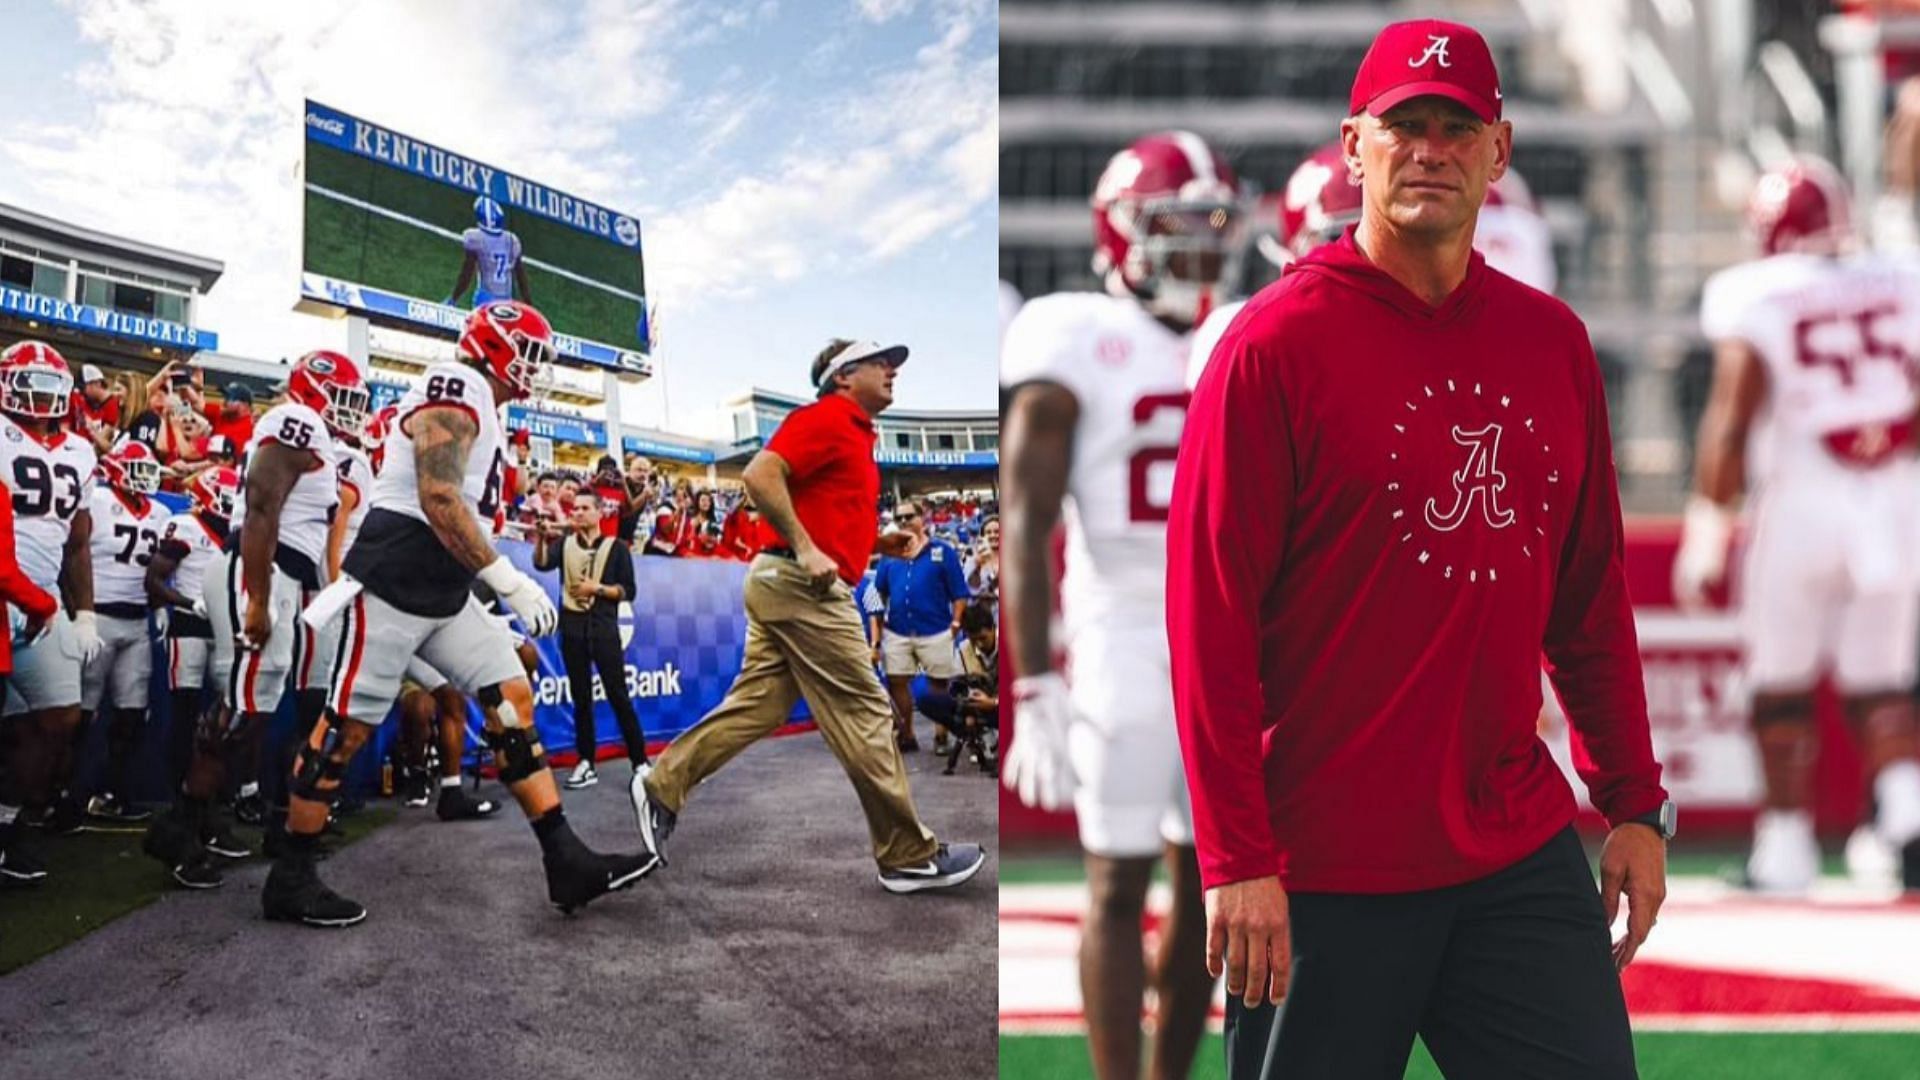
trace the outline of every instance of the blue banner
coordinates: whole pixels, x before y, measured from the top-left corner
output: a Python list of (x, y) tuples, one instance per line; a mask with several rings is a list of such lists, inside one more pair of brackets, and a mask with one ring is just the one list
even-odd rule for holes
[(507, 411), (507, 426), (513, 430), (526, 430), (532, 435), (570, 443), (604, 447), (607, 442), (605, 425), (600, 421), (543, 412), (518, 405), (509, 405)]
[[(458, 337), (470, 312), (465, 309), (390, 292), (310, 272), (301, 273), (301, 297), (363, 314), (381, 321), (403, 324), (408, 328), (440, 332), (440, 336)], [(653, 374), (650, 361), (640, 354), (556, 332), (553, 338), (556, 350), (563, 357), (593, 366), (649, 377)], [(202, 332), (203, 339), (212, 337)]]
[(997, 451), (916, 451), (892, 449), (876, 449), (875, 458), (880, 465), (889, 466), (964, 469), (998, 469)]
[(217, 350), (217, 335), (212, 332), (157, 318), (71, 302), (16, 288), (0, 286), (0, 312), (31, 319), (37, 319), (85, 332), (98, 333), (188, 351)]
[(668, 459), (701, 464), (711, 464), (717, 462), (717, 455), (712, 451), (633, 436), (625, 436), (623, 440), (623, 449), (627, 452), (637, 453), (650, 457)]
[(478, 195), (487, 194), (508, 207), (536, 215), (637, 251), (641, 248), (640, 224), (635, 219), (540, 184), (309, 100), (306, 104), (305, 129), (310, 140)]

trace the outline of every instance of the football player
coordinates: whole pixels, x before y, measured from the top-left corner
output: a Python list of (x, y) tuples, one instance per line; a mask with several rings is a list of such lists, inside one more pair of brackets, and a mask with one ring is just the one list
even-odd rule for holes
[[(1190, 333), (1214, 305), (1240, 253), (1242, 209), (1233, 174), (1224, 159), (1195, 134), (1175, 131), (1141, 138), (1109, 162), (1092, 197), (1097, 270), (1107, 293), (1057, 294), (1028, 301), (1008, 328), (1001, 357), (1005, 410), (1002, 610), (1016, 649), (1015, 730), (1002, 766), (1006, 782), (1028, 805), (1076, 810), (1091, 899), (1080, 954), (1081, 985), (1095, 1071), (1100, 1077), (1137, 1077), (1141, 1068), (1141, 1008), (1149, 979), (1158, 993), (1152, 1076), (1186, 1076), (1202, 1032), (1213, 984), (1205, 965), (1204, 917), (1190, 814), (1172, 708), (1164, 618), (1165, 529), (1174, 464), (1188, 397), (1184, 379)], [(1150, 974), (1143, 963), (1142, 916), (1156, 860), (1165, 858), (1175, 897)], [(1053, 593), (1049, 539), (1064, 511), (1067, 547), (1061, 595), (1071, 682), (1054, 668), (1048, 629)]]
[[(402, 741), (405, 748), (405, 771), (400, 785), (405, 806), (423, 807), (436, 798), (436, 816), (444, 822), (492, 816), (500, 807), (490, 799), (473, 799), (461, 786), (468, 699), (449, 683), (444, 676), (416, 656), (403, 677), (399, 706), (403, 724)], [(439, 772), (437, 797), (430, 794), (435, 778), (428, 772), (428, 741), (433, 740)]]
[[(65, 616), (57, 614), (36, 640), (15, 642), (14, 669), (7, 685), (5, 713), (13, 727), (9, 791), (0, 794), (0, 846), (10, 873), (44, 872), (36, 854), (25, 849), (17, 816), (20, 809), (36, 812), (48, 809), (54, 798), (57, 772), (80, 724), (81, 669), (102, 647), (93, 606), (91, 511), (96, 455), (90, 443), (64, 429), (74, 384), (69, 365), (51, 345), (29, 340), (0, 351), (0, 470), (12, 492), (18, 565), (34, 583), (60, 599)], [(67, 832), (80, 828), (80, 808), (63, 800), (64, 812), (48, 818), (49, 832)]]
[(194, 733), (201, 720), (203, 690), (214, 685), (212, 635), (203, 594), (208, 571), (224, 552), (240, 482), (239, 471), (227, 467), (200, 471), (187, 485), (193, 509), (174, 515), (167, 522), (146, 573), (145, 585), (151, 605), (167, 611), (166, 647), (167, 679), (173, 723), (169, 740), (169, 778), (176, 787), (183, 781), (191, 759)]
[(82, 693), (83, 729), (90, 724), (104, 702), (109, 706), (107, 734), (108, 764), (104, 788), (87, 803), (88, 815), (109, 822), (127, 823), (147, 820), (152, 814), (127, 802), (129, 771), (144, 727), (152, 665), (152, 641), (148, 628), (150, 605), (145, 585), (148, 568), (165, 527), (167, 509), (149, 497), (158, 490), (161, 470), (158, 458), (146, 444), (123, 436), (99, 463), (106, 484), (95, 489), (90, 507), (94, 526), (91, 545), (97, 614), (103, 648), (84, 668)]
[(526, 814), (541, 845), (550, 901), (569, 912), (612, 890), (628, 887), (658, 865), (653, 854), (610, 856), (591, 851), (570, 829), (535, 729), (532, 692), (508, 630), (484, 612), (469, 590), (477, 577), (538, 636), (553, 631), (558, 615), (545, 590), (494, 550), (489, 535), (505, 476), (506, 446), (498, 406), (530, 395), (539, 370), (553, 357), (552, 330), (544, 317), (527, 305), (496, 301), (473, 311), (459, 341), (459, 360), (434, 365), (400, 402), (367, 518), (346, 558), (342, 587), (308, 614), (324, 620), (329, 604), (345, 601), (338, 659), (327, 710), (299, 755), (293, 779), (286, 854), (276, 860), (261, 897), (268, 917), (325, 926), (349, 926), (365, 918), (366, 908), (327, 889), (315, 873), (311, 852), (326, 817), (326, 802), (354, 755), (391, 708), (409, 662), (418, 655), (490, 711), (488, 735), (503, 779)]
[(285, 400), (260, 417), (245, 453), (231, 549), (215, 563), (204, 584), (204, 599), (213, 633), (214, 669), (223, 675), (222, 708), (208, 712), (197, 736), (194, 756), (175, 806), (151, 826), (142, 849), (169, 866), (174, 881), (188, 888), (216, 888), (222, 880), (207, 854), (228, 854), (205, 843), (221, 831), (210, 818), (211, 801), (223, 788), (229, 759), (252, 760), (294, 671), (302, 626), (297, 620), (303, 596), (327, 584), (326, 547), (341, 502), (336, 442), (365, 425), (369, 392), (355, 363), (342, 354), (319, 350), (300, 357), (289, 375)]
[(472, 306), (477, 308), (495, 300), (530, 300), (530, 290), (522, 258), (521, 238), (505, 227), (505, 212), (498, 202), (489, 196), (482, 195), (474, 200), (475, 225), (462, 234), (463, 260), (455, 285), (446, 302), (449, 307), (455, 305), (478, 274)]
[(1691, 606), (1725, 580), (1737, 499), (1747, 491), (1750, 543), (1741, 572), (1740, 617), (1765, 794), (1747, 870), (1752, 887), (1770, 893), (1801, 893), (1820, 871), (1809, 798), (1815, 756), (1814, 687), (1828, 674), (1841, 694), (1871, 782), (1878, 839), (1901, 853), (1904, 886), (1920, 889), (1920, 759), (1912, 697), (1920, 630), (1920, 589), (1914, 553), (1920, 546), (1920, 463), (1915, 450), (1915, 367), (1920, 364), (1920, 267), (1887, 256), (1854, 251), (1845, 180), (1825, 161), (1802, 157), (1761, 177), (1748, 210), (1763, 257), (1716, 273), (1705, 286), (1700, 320), (1715, 350), (1713, 387), (1699, 429), (1695, 484), (1674, 569), (1676, 597)]

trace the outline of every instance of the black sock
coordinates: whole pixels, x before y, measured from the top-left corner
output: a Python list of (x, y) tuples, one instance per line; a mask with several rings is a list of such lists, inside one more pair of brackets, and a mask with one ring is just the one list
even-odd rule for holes
[(543, 851), (552, 851), (556, 845), (562, 842), (563, 837), (571, 835), (562, 807), (557, 806), (530, 822)]

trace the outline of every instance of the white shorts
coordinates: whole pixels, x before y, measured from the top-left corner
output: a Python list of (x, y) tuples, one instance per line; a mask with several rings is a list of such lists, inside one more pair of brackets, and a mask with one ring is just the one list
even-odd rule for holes
[(104, 701), (113, 707), (127, 709), (146, 709), (149, 699), (149, 682), (152, 672), (152, 641), (147, 620), (98, 615), (97, 623), (103, 646), (92, 662), (84, 666), (82, 681), (82, 709), (96, 712)]
[(276, 711), (289, 679), (302, 626), (298, 621), (303, 590), (299, 582), (276, 566), (271, 569), (270, 630), (265, 648), (241, 651), (236, 644), (240, 619), (244, 612), (240, 554), (234, 552), (223, 554), (207, 572), (204, 598), (213, 632), (214, 669), (221, 681), (222, 700), (240, 713), (271, 713)]
[[(396, 699), (411, 662), (417, 657), (445, 676), (445, 681), (472, 697), (483, 688), (526, 678), (511, 633), (485, 611), (471, 595), (459, 613), (439, 619), (411, 615), (362, 590), (341, 617), (341, 644), (328, 705), (337, 713), (368, 724), (381, 724)], [(532, 716), (521, 720), (531, 726)]]
[(448, 684), (449, 680), (436, 669), (417, 656), (408, 662), (403, 678), (403, 683), (431, 693)]
[(1167, 844), (1193, 846), (1192, 818), (1172, 704), (1167, 647), (1161, 621), (1157, 618), (1125, 629), (1098, 628), (1079, 632), (1069, 646), (1071, 697), (1075, 713), (1068, 740), (1069, 756), (1079, 782), (1074, 803), (1082, 847), (1091, 854), (1114, 858), (1153, 857)]
[(210, 638), (184, 638), (172, 638), (166, 641), (168, 684), (174, 690), (188, 689), (199, 690), (214, 682), (213, 643)]
[(81, 703), (83, 660), (70, 621), (62, 609), (52, 617), (44, 634), (32, 646), (15, 645), (13, 651), (14, 669), (8, 678), (4, 716), (49, 709), (73, 707)]
[(934, 679), (953, 679), (962, 673), (953, 635), (947, 632), (915, 637), (897, 633), (891, 630), (883, 630), (881, 644), (884, 669), (888, 677), (910, 677), (922, 671)]
[(1920, 471), (1897, 465), (1824, 483), (1775, 488), (1760, 495), (1753, 515), (1754, 534), (1741, 571), (1740, 609), (1750, 687), (1759, 692), (1811, 691), (1822, 675), (1831, 672), (1838, 691), (1850, 695), (1909, 690), (1915, 681), (1920, 641), (1920, 583), (1913, 571), (1920, 558)]
[[(336, 619), (317, 631), (302, 622), (298, 624), (302, 634), (296, 642), (295, 669), (295, 689), (299, 692), (330, 689), (337, 655), (340, 631), (344, 620)], [(302, 611), (318, 594), (318, 590), (304, 590), (301, 599)]]

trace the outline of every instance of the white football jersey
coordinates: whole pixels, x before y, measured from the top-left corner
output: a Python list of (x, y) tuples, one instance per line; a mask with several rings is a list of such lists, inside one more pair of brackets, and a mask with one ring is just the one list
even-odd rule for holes
[(1539, 291), (1552, 294), (1558, 282), (1550, 226), (1544, 218), (1528, 209), (1510, 204), (1483, 207), (1478, 217), (1473, 245), (1485, 258), (1487, 265)]
[(483, 533), (491, 535), (494, 515), (499, 506), (507, 463), (498, 411), (485, 375), (461, 362), (444, 362), (429, 368), (424, 377), (402, 397), (389, 430), (382, 470), (374, 481), (372, 507), (398, 512), (426, 524), (427, 518), (419, 503), (415, 451), (409, 428), (413, 415), (423, 407), (459, 405), (475, 419), (479, 429), (472, 446), (462, 484), (463, 497)]
[(21, 568), (35, 584), (58, 597), (58, 579), (73, 518), (81, 509), (90, 509), (94, 496), (96, 453), (89, 442), (63, 429), (43, 443), (8, 417), (0, 416), (0, 475), (11, 492), (15, 523), (16, 559)]
[(342, 493), (351, 488), (356, 497), (356, 504), (348, 519), (343, 550), (350, 546), (370, 508), (373, 493), (374, 475), (366, 454), (357, 447), (340, 442), (337, 447), (337, 474)]
[(146, 606), (145, 573), (164, 531), (169, 511), (150, 497), (137, 509), (120, 493), (104, 483), (97, 486), (91, 500), (92, 531), (91, 544), (95, 605), (124, 604)]
[(1185, 375), (1190, 338), (1159, 323), (1136, 302), (1092, 292), (1039, 297), (1024, 306), (1009, 328), (1002, 355), (1001, 378), (1004, 388), (1037, 381), (1055, 383), (1072, 392), (1079, 405), (1065, 509), (1067, 549), (1061, 601), (1071, 630), (1121, 611), (1158, 619), (1165, 587), (1165, 536), (1177, 450), (1188, 403)]
[(489, 294), (493, 300), (513, 299), (513, 270), (522, 257), (522, 244), (516, 234), (506, 230), (490, 233), (477, 227), (470, 227), (463, 232), (462, 245), (464, 250), (475, 257), (478, 266), (477, 287)]
[(1853, 471), (1828, 447), (1828, 435), (1879, 430), (1913, 416), (1916, 400), (1912, 378), (1920, 361), (1920, 262), (1881, 253), (1862, 253), (1838, 258), (1799, 254), (1779, 255), (1727, 268), (1709, 279), (1703, 293), (1701, 317), (1704, 334), (1713, 340), (1739, 339), (1751, 345), (1766, 366), (1767, 395), (1749, 438), (1749, 479), (1753, 484), (1815, 482)]
[(1197, 386), (1214, 350), (1234, 319), (1245, 306), (1247, 301), (1241, 300), (1227, 304), (1211, 312), (1194, 333), (1190, 345), (1185, 382), (1189, 391)]
[[(245, 455), (249, 463), (256, 449), (272, 441), (294, 449), (315, 451), (322, 464), (297, 478), (282, 507), (278, 533), (279, 543), (309, 559), (323, 579), (326, 573), (325, 555), (329, 530), (338, 505), (337, 445), (318, 413), (297, 402), (287, 401), (275, 406), (258, 419)], [(246, 518), (244, 467), (243, 479), (235, 501), (233, 524), (238, 529)]]
[(224, 538), (214, 532), (204, 519), (192, 512), (181, 512), (168, 517), (162, 530), (160, 547), (173, 549), (179, 561), (171, 580), (172, 588), (191, 600), (202, 595), (206, 573), (223, 552)]

